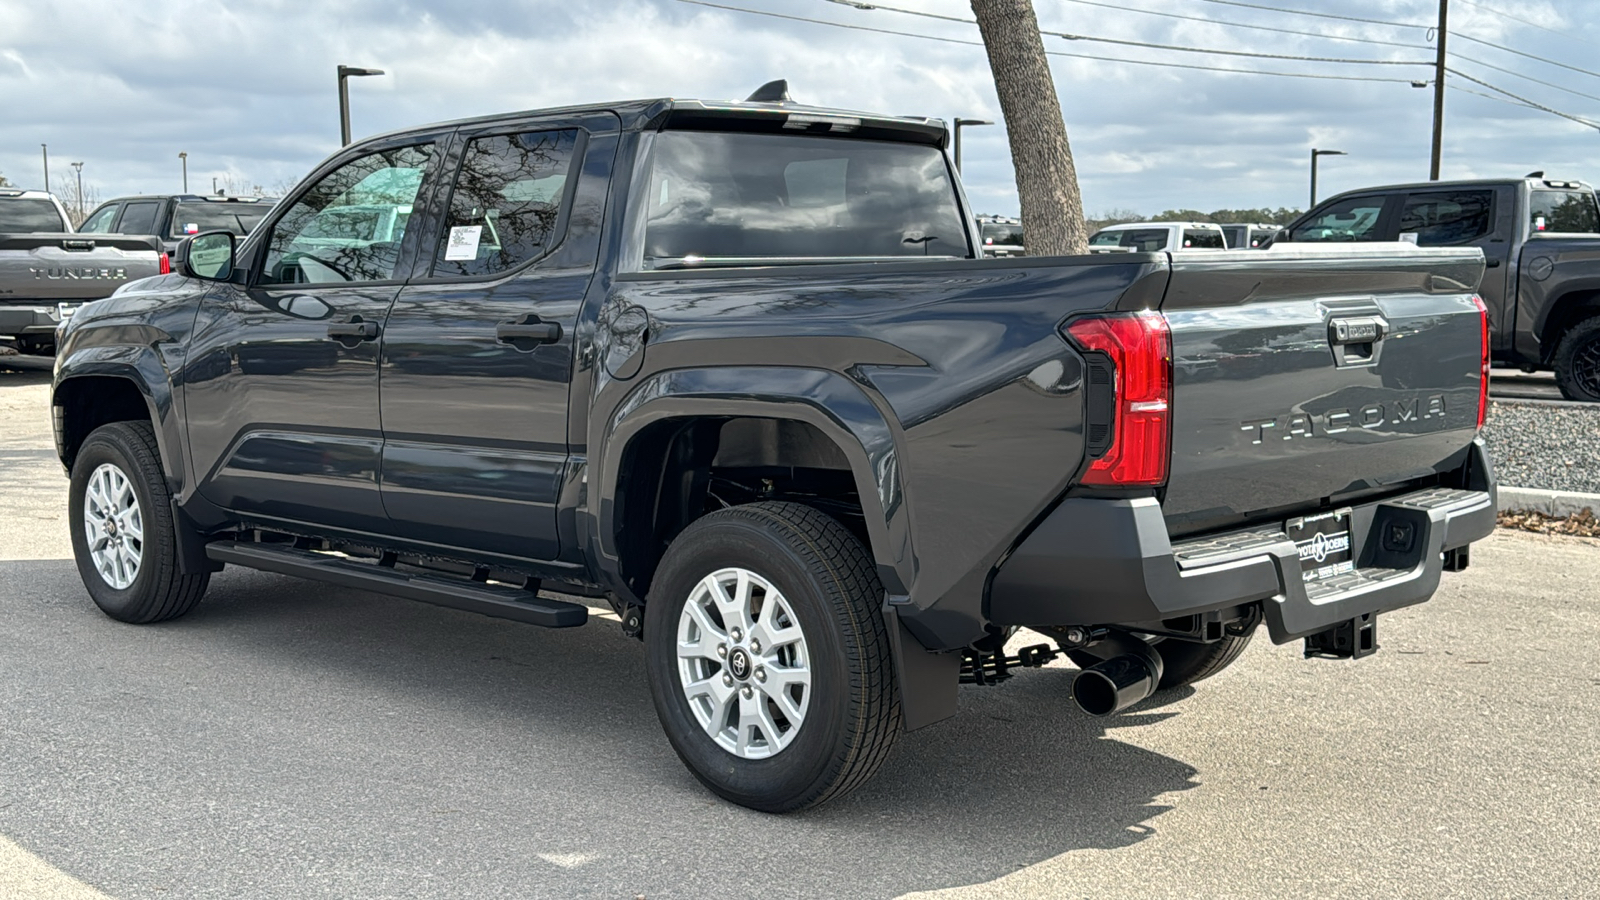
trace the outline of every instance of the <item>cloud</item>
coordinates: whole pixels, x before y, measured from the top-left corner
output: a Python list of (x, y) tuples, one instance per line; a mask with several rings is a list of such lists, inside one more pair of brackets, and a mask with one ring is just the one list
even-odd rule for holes
[[(19, 184), (39, 184), (39, 143), (49, 143), (58, 179), (68, 160), (84, 160), (84, 179), (104, 196), (179, 189), (179, 151), (189, 153), (190, 187), (205, 191), (212, 176), (269, 187), (297, 179), (337, 147), (338, 124), (334, 69), (340, 63), (384, 68), (389, 75), (351, 80), (352, 125), (357, 136), (442, 120), (563, 104), (658, 96), (739, 98), (770, 78), (786, 77), (803, 102), (904, 114), (1000, 119), (983, 48), (744, 14), (667, 0), (455, 2), (447, 0), (222, 3), (179, 0), (135, 4), (97, 0), (63, 3), (0, 0), (1, 173)], [(1053, 57), (1052, 64), (1089, 210), (1302, 205), (1310, 147), (1345, 149), (1351, 155), (1322, 161), (1324, 192), (1427, 176), (1432, 92), (1407, 85), (1267, 77)], [(1044, 28), (1128, 40), (1281, 54), (1431, 60), (1426, 29), (1366, 25), (1209, 4), (1129, 0), (1121, 10), (1062, 0), (1038, 0)], [(1452, 91), (1447, 99), (1446, 177), (1519, 175), (1534, 168), (1585, 178), (1600, 160), (1600, 133), (1532, 110)], [(1600, 25), (1564, 15), (1556, 3), (1495, 1), (1515, 15), (1559, 32), (1552, 34), (1470, 5), (1451, 11), (1460, 32), (1588, 68)], [(1486, 69), (1468, 57), (1600, 96), (1600, 80), (1457, 39), (1461, 69), (1553, 107), (1600, 119), (1600, 103)], [(1208, 56), (1048, 38), (1049, 50), (1199, 65), (1427, 80), (1428, 67), (1362, 66)], [(731, 5), (852, 25), (976, 41), (974, 26), (812, 0), (722, 0)], [(1002, 127), (974, 127), (963, 135), (968, 192), (983, 211), (1016, 211), (1007, 135)], [(1422, 23), (1432, 19), (1435, 0), (1352, 0), (1337, 7), (1341, 14)], [(1134, 7), (1317, 33), (1313, 37), (1231, 27), (1128, 11)], [(960, 0), (896, 0), (887, 4), (966, 19), (971, 11)], [(1411, 48), (1329, 40), (1327, 36), (1373, 38), (1415, 45)]]

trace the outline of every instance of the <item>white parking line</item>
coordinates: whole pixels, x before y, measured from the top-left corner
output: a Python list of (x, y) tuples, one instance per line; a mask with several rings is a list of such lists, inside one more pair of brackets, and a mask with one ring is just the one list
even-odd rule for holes
[(113, 900), (109, 896), (57, 869), (3, 836), (0, 836), (0, 896), (12, 900)]

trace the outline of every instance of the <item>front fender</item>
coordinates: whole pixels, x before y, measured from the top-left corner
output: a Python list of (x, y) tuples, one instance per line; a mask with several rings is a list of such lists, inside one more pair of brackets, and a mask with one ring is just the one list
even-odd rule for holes
[(603, 422), (595, 423), (600, 432), (591, 436), (589, 447), (599, 450), (592, 467), (598, 482), (591, 497), (592, 525), (590, 544), (600, 574), (622, 594), (629, 594), (620, 577), (616, 542), (616, 496), (621, 464), (628, 442), (650, 424), (672, 418), (719, 416), (788, 419), (807, 422), (832, 440), (844, 453), (854, 477), (880, 578), (890, 594), (905, 594), (915, 579), (916, 566), (893, 428), (859, 386), (837, 373), (816, 369), (785, 367), (737, 366), (665, 371), (643, 379)]
[(96, 343), (81, 338), (105, 337), (94, 330), (76, 333), (58, 357), (52, 395), (57, 452), (64, 466), (70, 467), (72, 447), (68, 446), (65, 433), (65, 399), (75, 384), (89, 378), (114, 378), (130, 383), (144, 400), (149, 418), (154, 428), (164, 472), (174, 496), (179, 495), (187, 481), (183, 460), (181, 423), (175, 409), (173, 391), (167, 364), (157, 343), (126, 344), (115, 342)]

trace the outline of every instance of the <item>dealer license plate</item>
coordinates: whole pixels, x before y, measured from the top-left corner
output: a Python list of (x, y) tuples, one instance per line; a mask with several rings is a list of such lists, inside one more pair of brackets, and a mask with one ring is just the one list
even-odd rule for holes
[(1304, 581), (1312, 582), (1330, 578), (1352, 571), (1354, 567), (1350, 526), (1350, 509), (1341, 510), (1288, 520), (1284, 529), (1297, 546)]

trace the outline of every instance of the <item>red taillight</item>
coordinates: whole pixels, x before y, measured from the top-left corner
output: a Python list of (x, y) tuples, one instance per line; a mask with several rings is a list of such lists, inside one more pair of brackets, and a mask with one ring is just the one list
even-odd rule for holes
[(1171, 371), (1172, 344), (1167, 322), (1158, 312), (1142, 312), (1080, 318), (1067, 325), (1067, 331), (1084, 350), (1106, 354), (1113, 367), (1114, 414), (1111, 443), (1103, 455), (1094, 461), (1082, 479), (1085, 484), (1118, 486), (1159, 485), (1167, 479), (1170, 454), (1172, 376)]
[(171, 273), (171, 263), (170, 258), (166, 253), (161, 253), (159, 257), (159, 274), (163, 275)]
[(1477, 426), (1480, 430), (1485, 425), (1490, 385), (1490, 333), (1488, 311), (1484, 302), (1480, 296), (1475, 295), (1471, 298), (1480, 312), (1481, 364), (1481, 374), (1477, 420)]

